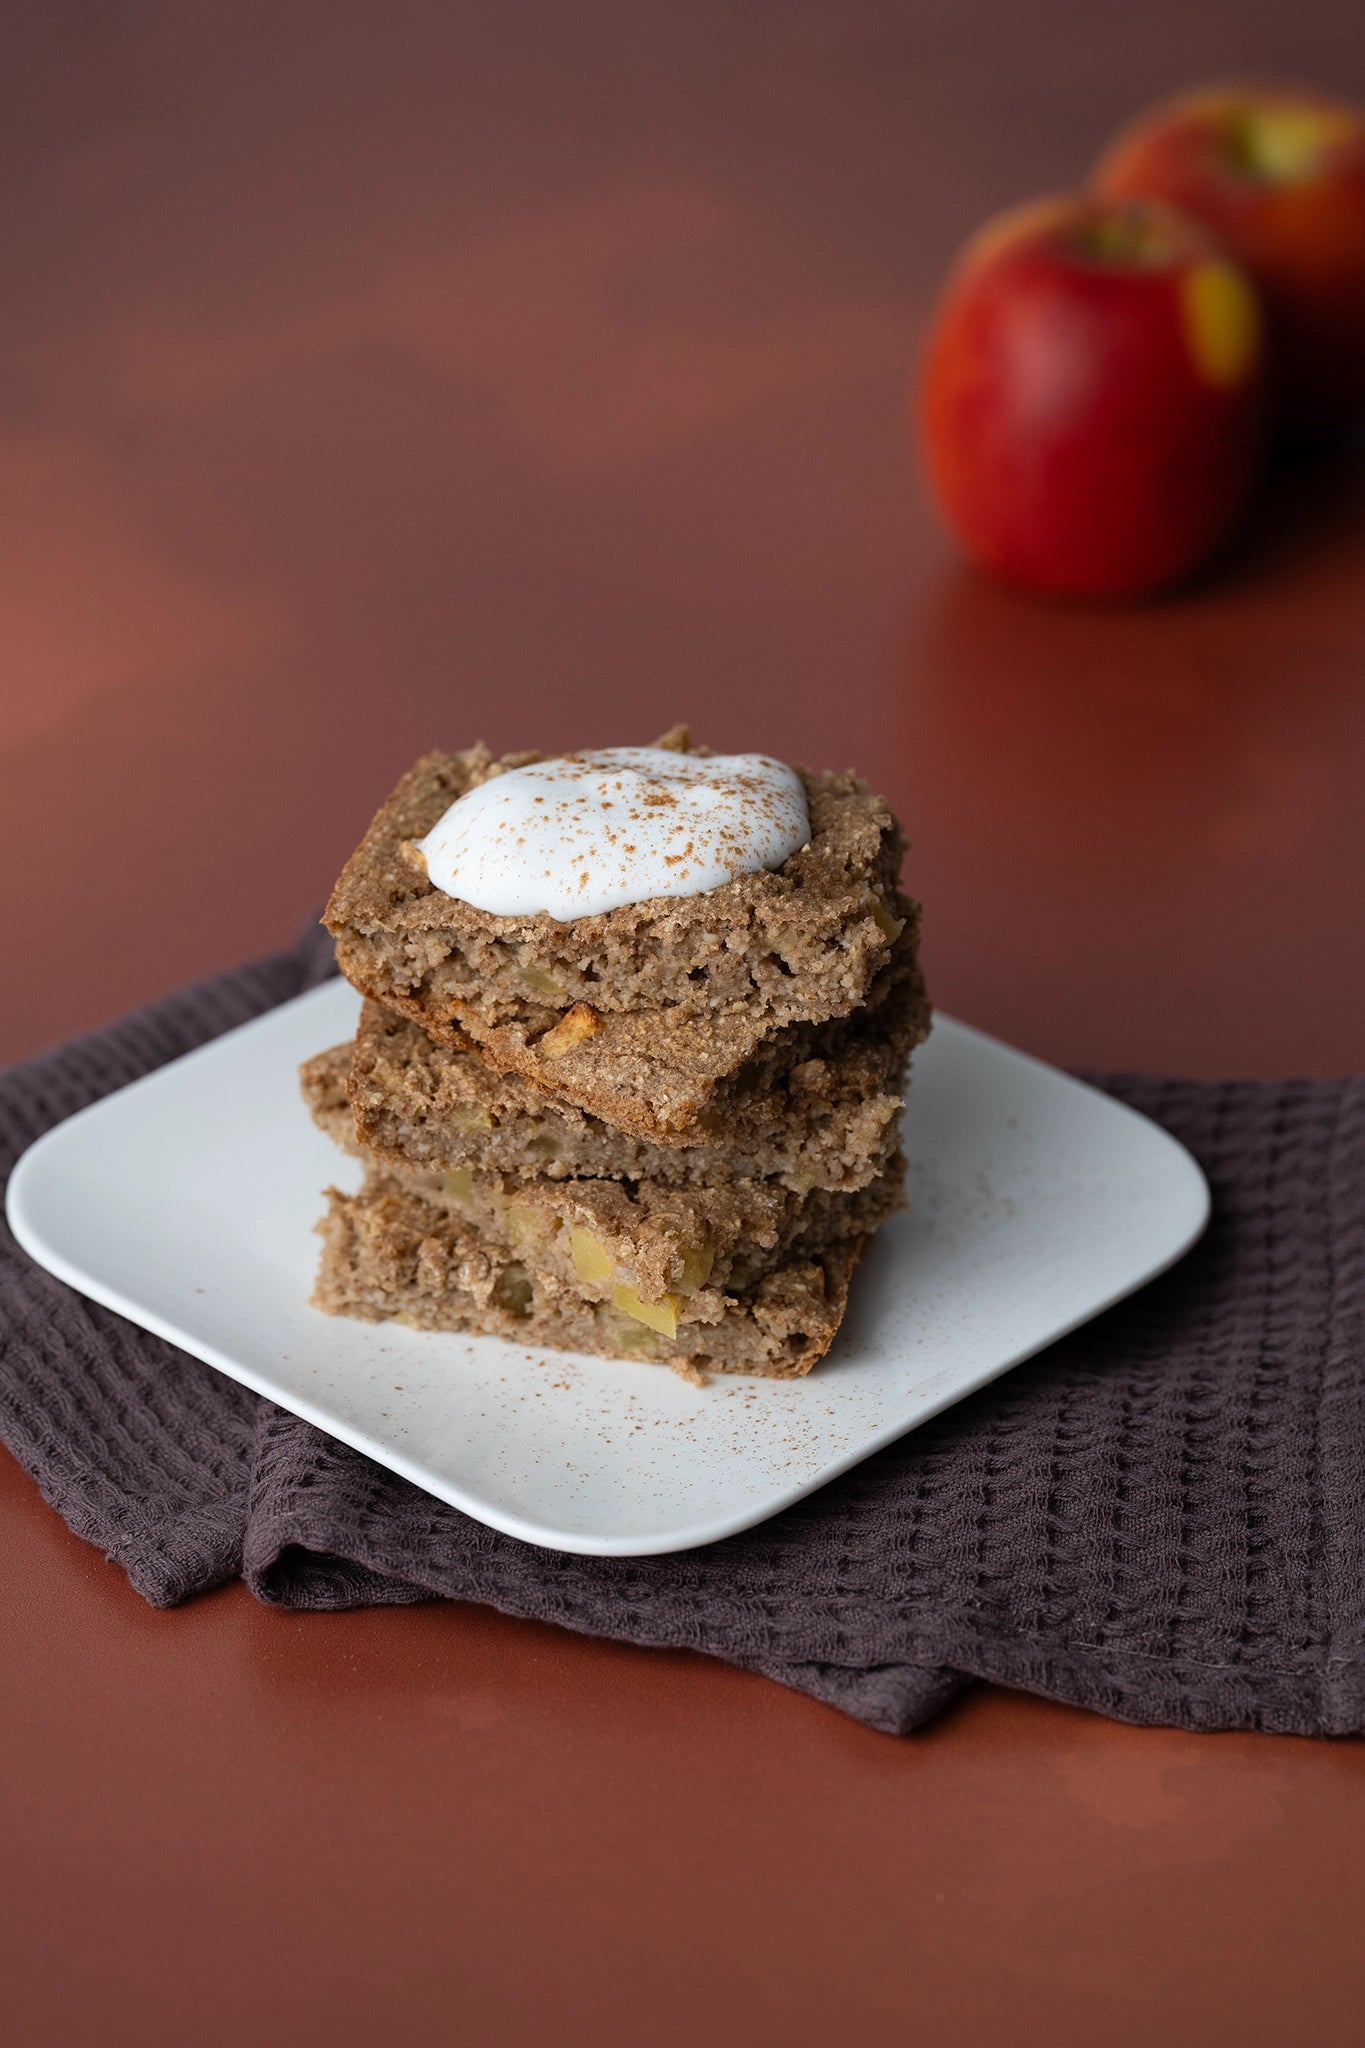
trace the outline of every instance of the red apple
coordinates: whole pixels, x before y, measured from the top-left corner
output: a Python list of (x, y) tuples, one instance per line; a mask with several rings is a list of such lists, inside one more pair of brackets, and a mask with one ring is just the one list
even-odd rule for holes
[(945, 520), (975, 559), (1011, 580), (1061, 594), (1127, 598), (1155, 592), (1195, 570), (1235, 523), (1256, 473), (1264, 418), (1265, 364), (1263, 325), (1255, 288), (1207, 230), (1159, 202), (1113, 203), (1080, 195), (1039, 202), (994, 220), (969, 244), (945, 290), (929, 335), (919, 395), (920, 433), (931, 485)]
[(1253, 274), (1263, 293), (1271, 325), (1272, 355), (1280, 412), (1289, 426), (1314, 430), (1340, 425), (1365, 409), (1365, 114), (1313, 94), (1247, 86), (1229, 86), (1190, 93), (1143, 115), (1115, 141), (1095, 172), (1096, 189), (1113, 198), (1152, 194), (1178, 205), (1211, 226)]

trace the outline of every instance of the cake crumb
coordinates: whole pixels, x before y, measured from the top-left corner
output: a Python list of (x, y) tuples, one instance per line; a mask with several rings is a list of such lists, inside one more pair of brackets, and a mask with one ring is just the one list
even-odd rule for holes
[(710, 1385), (710, 1377), (693, 1362), (682, 1358), (677, 1358), (669, 1361), (670, 1370), (691, 1385), (700, 1389)]

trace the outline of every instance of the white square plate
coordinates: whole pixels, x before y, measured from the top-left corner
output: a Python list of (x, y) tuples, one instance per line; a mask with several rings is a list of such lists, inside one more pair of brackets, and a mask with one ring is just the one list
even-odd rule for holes
[(297, 1094), (296, 1065), (354, 1031), (358, 998), (333, 980), (71, 1117), (32, 1146), (11, 1177), (8, 1214), (20, 1244), (60, 1279), (261, 1393), (483, 1522), (532, 1543), (589, 1554), (651, 1554), (707, 1544), (769, 1517), (1074, 1328), (1167, 1267), (1198, 1237), (1209, 1211), (1206, 1181), (1184, 1148), (1148, 1120), (1055, 1070), (943, 1017), (916, 1058), (907, 1114), (912, 1211), (884, 1228), (855, 1280), (847, 1320), (831, 1353), (807, 1380), (783, 1382), (720, 1376), (700, 1391), (658, 1365), (589, 1358), (330, 1318), (310, 1308), (321, 1188), (359, 1174), (313, 1126)]

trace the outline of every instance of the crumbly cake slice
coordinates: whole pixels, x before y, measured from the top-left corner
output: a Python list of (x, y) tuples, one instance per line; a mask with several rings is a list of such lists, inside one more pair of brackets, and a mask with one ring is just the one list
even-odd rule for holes
[(737, 1101), (717, 1133), (694, 1129), (688, 1142), (666, 1146), (633, 1136), (570, 1104), (553, 1100), (516, 1075), (503, 1075), (484, 1061), (466, 1036), (449, 1045), (434, 1041), (411, 1021), (368, 1001), (363, 1007), (354, 1042), (317, 1055), (300, 1069), (303, 1094), (316, 1121), (345, 1148), (359, 1146), (395, 1164), (446, 1170), (469, 1166), (517, 1177), (637, 1179), (670, 1185), (771, 1177), (799, 1190), (813, 1187), (849, 1190), (866, 1185), (886, 1165), (897, 1144), (903, 1071), (919, 1023), (911, 1004), (889, 1001), (843, 1025), (814, 1031), (809, 1057), (789, 1067), (769, 1090)]
[[(539, 1036), (566, 1013), (593, 1018), (671, 1010), (727, 1027), (741, 1022), (753, 1042), (776, 1027), (844, 1015), (862, 1003), (906, 915), (895, 886), (905, 843), (893, 813), (852, 772), (816, 775), (799, 769), (810, 813), (811, 840), (774, 871), (760, 871), (690, 896), (653, 899), (562, 923), (544, 913), (512, 917), (485, 912), (434, 887), (414, 847), (455, 800), (489, 778), (541, 758), (532, 752), (495, 757), (482, 744), (464, 752), (428, 754), (404, 777), (377, 815), (337, 882), (323, 920), (336, 938), (340, 971), (360, 990), (432, 1030), (477, 1019), (483, 1031), (521, 1028), (530, 1004)], [(659, 744), (697, 752), (683, 727)]]
[(592, 1028), (573, 1032), (577, 1010), (561, 1021), (531, 1007), (493, 1027), (466, 1005), (461, 1024), (427, 1022), (425, 1029), (436, 1040), (456, 1045), (472, 1038), (486, 1064), (521, 1078), (550, 1100), (586, 1111), (619, 1130), (663, 1146), (708, 1142), (724, 1135), (740, 1117), (773, 1129), (790, 1108), (783, 1096), (787, 1076), (812, 1059), (837, 1060), (847, 1045), (868, 1043), (872, 1036), (900, 1034), (907, 1053), (927, 1035), (931, 1015), (917, 960), (918, 908), (905, 903), (906, 920), (862, 1007), (845, 1017), (769, 1030), (744, 1013), (705, 1017), (670, 1008), (598, 1017)]
[(493, 1265), (520, 1262), (543, 1288), (611, 1306), (671, 1338), (680, 1324), (721, 1320), (727, 1295), (748, 1294), (766, 1274), (843, 1237), (866, 1237), (903, 1204), (904, 1159), (898, 1154), (871, 1185), (853, 1193), (796, 1193), (773, 1181), (734, 1181), (708, 1189), (586, 1179), (514, 1181), (464, 1168), (441, 1174), (371, 1165), (365, 1186), (377, 1195), (394, 1194), (447, 1213), (474, 1231)]
[(388, 1178), (373, 1177), (356, 1196), (330, 1189), (328, 1212), (317, 1228), (325, 1243), (313, 1305), (329, 1313), (376, 1321), (395, 1319), (418, 1329), (494, 1335), (521, 1344), (626, 1358), (659, 1360), (691, 1375), (706, 1370), (786, 1378), (807, 1374), (829, 1347), (844, 1313), (850, 1279), (866, 1240), (843, 1235), (767, 1272), (744, 1293), (722, 1294), (716, 1320), (679, 1321), (671, 1335), (623, 1312), (610, 1300), (590, 1301), (490, 1244), (464, 1216), (425, 1201)]

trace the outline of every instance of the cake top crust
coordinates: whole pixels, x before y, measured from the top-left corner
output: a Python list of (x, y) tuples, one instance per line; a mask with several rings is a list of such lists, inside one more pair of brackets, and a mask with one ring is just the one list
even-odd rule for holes
[[(428, 753), (400, 780), (341, 873), (323, 918), (331, 932), (412, 937), (441, 932), (464, 934), (514, 947), (525, 942), (557, 952), (609, 956), (648, 934), (651, 942), (681, 937), (685, 927), (703, 926), (730, 947), (746, 938), (771, 950), (775, 938), (789, 954), (799, 952), (803, 939), (872, 921), (883, 955), (893, 932), (876, 929), (878, 911), (896, 880), (904, 843), (890, 808), (852, 772), (819, 774), (797, 767), (810, 821), (810, 839), (776, 868), (758, 870), (686, 896), (654, 897), (564, 922), (543, 911), (507, 916), (480, 909), (432, 885), (416, 847), (460, 797), (500, 775), (542, 760), (534, 751), (495, 756), (481, 743), (465, 751)], [(709, 750), (692, 747), (686, 728), (676, 728), (659, 744), (706, 758)]]

